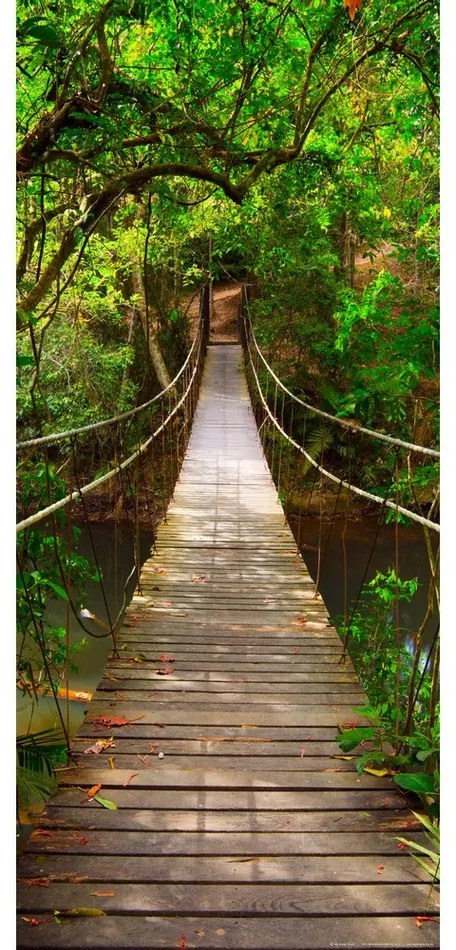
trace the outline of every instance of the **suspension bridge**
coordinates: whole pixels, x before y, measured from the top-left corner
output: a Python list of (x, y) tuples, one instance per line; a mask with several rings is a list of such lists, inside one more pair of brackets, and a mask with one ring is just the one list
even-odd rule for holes
[[(70, 765), (59, 773), (59, 787), (48, 803), (19, 860), (18, 948), (218, 948), (251, 950), (322, 950), (326, 948), (430, 948), (438, 945), (437, 904), (430, 878), (398, 841), (398, 835), (420, 842), (423, 837), (406, 799), (388, 775), (358, 774), (353, 759), (340, 756), (337, 731), (364, 720), (353, 710), (367, 701), (339, 636), (306, 569), (286, 521), (270, 471), (288, 464), (282, 448), (286, 433), (285, 388), (270, 370), (270, 392), (260, 386), (266, 364), (242, 307), (239, 343), (208, 347), (210, 303), (203, 297), (198, 333), (183, 370), (165, 395), (169, 413), (162, 413), (150, 439), (160, 442), (168, 425), (175, 426), (175, 487), (150, 558), (143, 565), (132, 601), (115, 626), (112, 654), (71, 748)], [(80, 485), (66, 497), (48, 504), (44, 518), (89, 493)], [(432, 531), (439, 530), (430, 513), (408, 512)], [(403, 510), (397, 498), (381, 497), (377, 504)], [(18, 526), (25, 531), (42, 515), (25, 515)], [(272, 453), (269, 466), (263, 450), (270, 428), (278, 435), (267, 440)], [(400, 451), (439, 453), (403, 442)], [(108, 477), (122, 479), (128, 466), (123, 462)], [(337, 478), (338, 490), (356, 488), (350, 480)], [(143, 441), (135, 451), (137, 461), (149, 447)], [(326, 467), (309, 456), (320, 478)], [(64, 436), (75, 446), (78, 430)], [(295, 451), (306, 454), (304, 438)]]

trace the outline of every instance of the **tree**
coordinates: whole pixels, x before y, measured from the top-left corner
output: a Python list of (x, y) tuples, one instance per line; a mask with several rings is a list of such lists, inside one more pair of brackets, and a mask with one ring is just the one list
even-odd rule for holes
[(202, 183), (187, 190), (190, 200), (202, 200), (213, 187), (239, 205), (262, 176), (301, 157), (305, 166), (311, 140), (327, 110), (368, 61), (376, 61), (383, 70), (405, 60), (423, 80), (433, 108), (437, 107), (432, 49), (426, 37), (434, 38), (437, 16), (434, 0), (421, 0), (411, 5), (400, 0), (384, 6), (377, 0), (366, 4), (355, 25), (338, 0), (312, 4), (270, 0), (224, 2), (177, 0), (107, 0), (94, 13), (92, 4), (79, 0), (75, 3), (43, 3), (43, 15), (19, 17), (20, 141), (17, 156), (22, 244), (19, 263), (20, 325), (26, 323), (31, 312), (39, 321), (47, 316), (73, 278), (91, 237), (106, 216), (115, 214), (124, 196), (152, 191), (165, 200), (181, 181)]

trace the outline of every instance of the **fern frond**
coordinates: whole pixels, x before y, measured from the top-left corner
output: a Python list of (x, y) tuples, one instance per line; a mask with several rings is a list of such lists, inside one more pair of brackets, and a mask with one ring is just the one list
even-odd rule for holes
[(24, 767), (18, 766), (16, 772), (17, 790), (19, 801), (25, 804), (31, 803), (37, 800), (43, 800), (45, 803), (57, 786), (57, 780), (52, 776), (47, 776)]
[(54, 765), (64, 760), (66, 751), (66, 742), (64, 734), (58, 729), (51, 728), (35, 733), (31, 733), (17, 736), (16, 743), (17, 758), (18, 766), (34, 773), (51, 776)]

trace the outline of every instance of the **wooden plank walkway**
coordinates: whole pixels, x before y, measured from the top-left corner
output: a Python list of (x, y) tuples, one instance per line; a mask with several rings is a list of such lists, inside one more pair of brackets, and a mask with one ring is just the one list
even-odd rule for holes
[[(126, 948), (237, 948), (241, 950), (322, 950), (326, 948), (421, 948), (438, 946), (438, 928), (434, 922), (415, 923), (415, 916), (436, 914), (428, 879), (408, 854), (398, 848), (397, 833), (420, 840), (404, 798), (388, 779), (356, 774), (352, 761), (341, 760), (335, 739), (338, 724), (357, 720), (352, 708), (365, 700), (350, 664), (339, 665), (340, 642), (298, 553), (263, 457), (247, 393), (239, 345), (209, 348), (202, 390), (189, 447), (166, 523), (160, 527), (155, 556), (147, 561), (120, 635), (119, 658), (111, 658), (73, 746), (81, 767), (61, 773), (61, 783), (29, 841), (19, 867), (19, 948)], [(111, 811), (85, 797), (93, 785), (119, 807)], [(99, 737), (112, 737), (115, 744), (96, 757), (85, 752)], [(94, 720), (100, 717), (123, 717), (129, 723), (104, 726)], [(52, 919), (55, 910), (74, 912), (58, 925)]]

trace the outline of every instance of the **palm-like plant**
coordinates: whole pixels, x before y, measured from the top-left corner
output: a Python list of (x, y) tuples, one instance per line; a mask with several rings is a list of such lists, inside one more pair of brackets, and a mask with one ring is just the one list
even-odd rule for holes
[(20, 803), (29, 803), (35, 799), (46, 801), (56, 786), (56, 781), (53, 770), (56, 765), (65, 761), (67, 748), (65, 736), (59, 729), (49, 728), (36, 733), (17, 736), (16, 743), (17, 769), (17, 795)]

